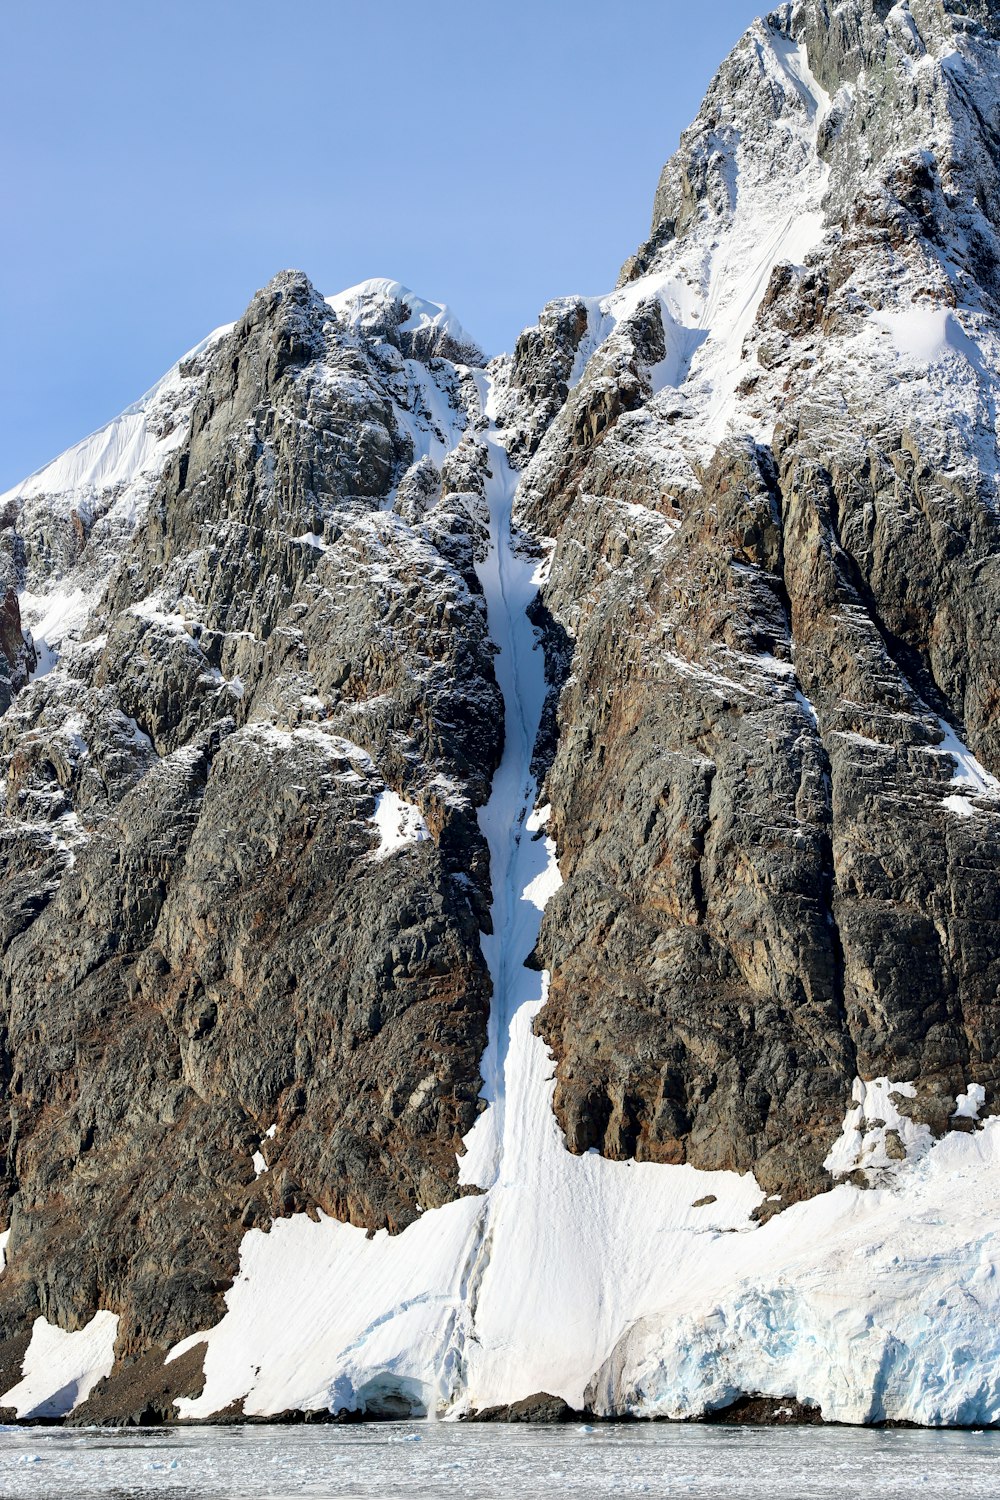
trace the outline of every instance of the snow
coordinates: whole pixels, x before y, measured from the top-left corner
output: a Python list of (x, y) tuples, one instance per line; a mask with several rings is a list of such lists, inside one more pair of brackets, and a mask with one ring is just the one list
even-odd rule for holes
[(448, 335), (457, 346), (471, 351), (477, 349), (476, 343), (466, 331), (450, 307), (420, 297), (399, 281), (388, 278), (371, 278), (324, 299), (327, 304), (348, 327), (363, 328), (373, 304), (400, 301), (405, 305), (409, 316), (399, 325), (401, 331), (413, 333), (422, 330)]
[(201, 384), (201, 358), (233, 325), (218, 328), (174, 365), (144, 396), (117, 417), (0, 496), (0, 506), (19, 516), (18, 527), (29, 533), (39, 524), (47, 531), (53, 516), (76, 530), (82, 522), (94, 554), (87, 570), (60, 563), (60, 548), (44, 549), (31, 558), (19, 599), (23, 627), (31, 632), (38, 660), (32, 676), (40, 679), (55, 669), (67, 642), (80, 636), (107, 571), (144, 514), (154, 486), (174, 450), (185, 440), (191, 410)]
[(947, 308), (926, 304), (912, 303), (893, 312), (883, 312), (873, 318), (874, 325), (888, 333), (894, 348), (901, 360), (923, 366), (934, 366), (949, 358), (961, 358), (978, 370), (983, 367), (983, 356), (974, 338), (966, 332), (956, 314)]
[(0, 496), (0, 509), (8, 502), (48, 495), (66, 496), (67, 510), (72, 499), (84, 501), (88, 506), (96, 492), (115, 490), (132, 484), (138, 475), (162, 469), (168, 455), (185, 439), (186, 422), (179, 422), (165, 435), (151, 418), (170, 405), (186, 384), (180, 367), (199, 357), (230, 331), (232, 323), (216, 329), (179, 360), (144, 396), (105, 426), (85, 438)]
[(31, 1341), (24, 1357), (21, 1380), (0, 1396), (0, 1405), (13, 1406), (20, 1420), (63, 1416), (84, 1400), (99, 1380), (110, 1374), (114, 1363), (114, 1349), (119, 1320), (117, 1314), (101, 1309), (83, 1329), (67, 1332), (40, 1316), (33, 1324)]
[[(394, 416), (399, 427), (410, 436), (413, 446), (413, 464), (422, 458), (429, 457), (438, 467), (459, 443), (464, 432), (464, 419), (450, 402), (433, 374), (419, 361), (411, 359), (404, 362), (407, 389), (406, 400), (393, 399)], [(395, 492), (387, 499), (386, 508), (390, 508), (395, 497)]]
[(131, 606), (129, 612), (138, 618), (147, 620), (174, 635), (180, 636), (189, 634), (188, 624), (183, 615), (176, 612), (165, 611), (161, 606), (161, 601), (155, 596), (151, 596)]
[(814, 726), (818, 728), (819, 723), (818, 714), (814, 704), (801, 690), (797, 689), (795, 693), (796, 700), (805, 714), (810, 720)]
[(946, 721), (938, 719), (943, 741), (940, 746), (935, 748), (934, 753), (945, 754), (952, 758), (955, 769), (951, 784), (956, 790), (942, 799), (942, 806), (957, 816), (972, 817), (982, 810), (975, 805), (976, 800), (997, 803), (996, 811), (1000, 811), (1000, 781), (987, 771)]
[[(782, 262), (800, 266), (826, 232), (823, 204), (831, 173), (817, 152), (817, 135), (832, 101), (812, 72), (805, 47), (788, 39), (764, 20), (752, 26), (743, 45), (753, 51), (759, 69), (782, 102), (777, 119), (769, 124), (766, 147), (743, 129), (739, 104), (734, 106), (732, 122), (718, 125), (713, 138), (713, 167), (724, 184), (728, 204), (704, 208), (691, 228), (665, 247), (648, 273), (604, 297), (584, 298), (589, 325), (578, 350), (570, 381), (571, 388), (585, 378), (600, 379), (601, 361), (615, 357), (615, 333), (644, 301), (659, 302), (667, 355), (647, 373), (655, 396), (661, 392), (675, 405), (680, 391), (690, 404), (691, 429), (702, 460), (709, 456), (736, 417), (736, 391), (744, 375), (757, 365), (744, 347), (775, 269)], [(741, 411), (743, 430), (753, 426), (747, 411)], [(771, 436), (766, 421), (757, 435), (764, 441)]]
[(25, 590), (19, 596), (22, 628), (31, 633), (38, 663), (31, 675), (35, 680), (47, 675), (56, 665), (66, 640), (79, 634), (85, 625), (93, 600), (79, 587), (67, 591), (54, 588), (50, 592), (38, 594)]
[[(752, 1176), (570, 1155), (553, 1113), (553, 1064), (532, 1026), (547, 994), (548, 977), (526, 968), (544, 908), (561, 884), (547, 808), (538, 808), (530, 757), (545, 694), (543, 655), (526, 613), (548, 565), (517, 546), (510, 518), (517, 482), (496, 429), (493, 380), (480, 370), (473, 373), (487, 419), (489, 551), (478, 564), (505, 710), (505, 752), (479, 823), (490, 848), (493, 930), (481, 938), (493, 985), (480, 1114), (459, 1161), (460, 1181), (475, 1192), (422, 1216), (401, 1235), (372, 1234), (326, 1216), (296, 1215), (247, 1234), (222, 1321), (175, 1346), (171, 1357), (207, 1341), (205, 1391), (177, 1403), (181, 1416), (202, 1418), (242, 1398), (248, 1416), (291, 1408), (375, 1410), (387, 1400), (446, 1417), (543, 1390), (600, 1411), (689, 1418), (749, 1390), (820, 1404), (828, 1419), (841, 1421), (990, 1422), (1000, 1419), (1000, 1364), (991, 1330), (1000, 1316), (1000, 1251), (995, 1230), (1000, 1204), (1000, 1119), (937, 1141), (904, 1111), (915, 1087), (883, 1077), (855, 1082), (840, 1136), (826, 1158), (834, 1189), (758, 1224), (752, 1216), (764, 1197)], [(706, 452), (745, 414), (735, 394), (754, 357), (745, 347), (772, 273), (782, 260), (800, 264), (822, 237), (828, 173), (817, 152), (818, 132), (830, 107), (803, 48), (761, 21), (749, 33), (761, 75), (780, 97), (769, 157), (731, 121), (719, 126), (712, 167), (724, 200), (665, 251), (649, 274), (604, 298), (586, 298), (588, 322), (572, 381), (598, 378), (624, 322), (651, 298), (661, 309), (667, 354), (648, 374), (660, 411), (681, 387)], [(415, 453), (439, 465), (463, 438), (466, 416), (451, 400), (447, 373), (392, 354), (394, 412)], [(903, 363), (983, 366), (979, 346), (953, 312), (914, 304), (872, 318), (865, 337)], [(447, 307), (418, 298), (399, 283), (376, 278), (327, 300), (348, 328), (366, 329), (386, 301), (403, 300), (408, 314), (402, 328), (468, 338)], [(970, 818), (1000, 787), (944, 723), (941, 748), (956, 766), (945, 808)], [(431, 837), (418, 807), (387, 788), (375, 800), (376, 859)], [(255, 726), (252, 732), (270, 754), (320, 730)], [(979, 1123), (985, 1092), (974, 1083), (956, 1100), (955, 1119)], [(708, 692), (746, 688), (675, 656), (676, 670), (699, 675)], [(791, 667), (763, 655), (760, 669), (794, 685)], [(131, 441), (124, 430), (108, 445), (107, 472), (115, 473), (114, 443)], [(815, 723), (816, 708), (796, 689), (796, 702)], [(352, 745), (352, 758), (371, 772), (370, 757)], [(320, 548), (323, 538), (309, 531), (296, 540)], [(348, 743), (321, 736), (332, 754)]]
[(826, 117), (831, 105), (830, 96), (812, 72), (806, 46), (783, 35), (770, 26), (768, 40), (773, 55), (778, 61), (797, 92), (810, 119), (818, 124)]
[(842, 1134), (829, 1153), (823, 1166), (837, 1178), (856, 1172), (863, 1172), (870, 1183), (881, 1181), (898, 1169), (901, 1158), (889, 1154), (886, 1135), (895, 1137), (896, 1149), (905, 1153), (905, 1160), (916, 1161), (931, 1148), (932, 1138), (928, 1126), (913, 1121), (900, 1111), (896, 1101), (915, 1097), (915, 1087), (910, 1083), (895, 1083), (882, 1076), (867, 1083), (859, 1078), (855, 1080), (852, 1096), (856, 1106), (847, 1113)]
[(371, 857), (380, 860), (386, 858), (408, 846), (428, 840), (431, 836), (420, 809), (391, 790), (387, 789), (377, 795), (374, 812), (371, 819), (379, 835), (379, 843)]
[[(324, 1217), (293, 1216), (244, 1237), (240, 1269), (220, 1325), (177, 1346), (171, 1357), (207, 1338), (206, 1385), (201, 1397), (177, 1403), (182, 1416), (201, 1417), (242, 1396), (251, 1415), (285, 1408), (362, 1407), (394, 1393), (421, 1411), (456, 1411), (545, 1389), (566, 1391), (580, 1405), (586, 1378), (635, 1315), (653, 1305), (664, 1255), (714, 1229), (744, 1228), (762, 1195), (752, 1178), (573, 1157), (566, 1150), (551, 1108), (553, 1067), (531, 1024), (545, 998), (546, 978), (523, 965), (536, 940), (544, 904), (560, 883), (553, 842), (544, 835), (549, 810), (536, 808), (530, 759), (545, 694), (544, 656), (526, 613), (545, 566), (512, 546), (510, 511), (516, 480), (496, 433), (489, 432), (490, 551), (479, 567), (505, 704), (506, 742), (490, 800), (479, 817), (490, 848), (494, 884), (493, 933), (481, 939), (494, 984), (487, 1050), (482, 1063), (486, 1109), (467, 1138), (460, 1179), (486, 1191), (427, 1213), (400, 1236), (374, 1235)], [(477, 374), (484, 410), (492, 409), (490, 380)], [(691, 1206), (711, 1191), (718, 1200), (708, 1211)]]
[(1000, 1419), (1000, 1372), (992, 1330), (1000, 1310), (997, 1170), (1000, 1165), (1000, 1121), (992, 1119), (978, 1135), (949, 1135), (906, 1169), (904, 1192), (898, 1183), (864, 1192), (848, 1185), (789, 1209), (740, 1243), (739, 1272), (720, 1275), (720, 1241), (704, 1244), (695, 1288), (682, 1276), (666, 1291), (661, 1312), (634, 1325), (595, 1385), (598, 1411), (612, 1400), (650, 1416), (674, 1417), (726, 1403), (745, 1389), (819, 1404), (826, 1420), (852, 1423), (906, 1420), (926, 1425), (991, 1423)]
[(7, 1261), (7, 1247), (10, 1236), (10, 1228), (0, 1233), (0, 1275), (6, 1269)]
[(974, 1083), (969, 1085), (966, 1092), (958, 1095), (953, 1118), (965, 1119), (976, 1121), (985, 1102), (985, 1087)]
[(321, 535), (311, 532), (306, 532), (293, 539), (296, 542), (324, 552), (328, 550), (328, 546)]

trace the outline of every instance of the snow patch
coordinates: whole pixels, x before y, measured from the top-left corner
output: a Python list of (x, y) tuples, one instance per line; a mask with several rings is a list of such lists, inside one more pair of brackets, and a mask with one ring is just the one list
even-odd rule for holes
[(953, 814), (964, 817), (972, 817), (982, 810), (975, 806), (975, 800), (985, 800), (1000, 804), (1000, 782), (987, 771), (946, 721), (938, 719), (942, 735), (942, 744), (934, 749), (934, 753), (944, 753), (953, 759), (955, 769), (951, 784), (956, 790), (942, 799), (942, 805)]
[(954, 312), (938, 306), (914, 303), (901, 310), (873, 316), (874, 324), (889, 335), (897, 356), (904, 361), (930, 367), (948, 358), (960, 357), (978, 369), (983, 367), (983, 356), (976, 341), (965, 331)]
[(984, 1086), (973, 1083), (967, 1087), (966, 1092), (958, 1095), (956, 1101), (956, 1108), (953, 1114), (952, 1118), (978, 1121), (979, 1114), (985, 1102), (986, 1093)]
[(119, 1319), (117, 1314), (101, 1309), (83, 1329), (67, 1332), (40, 1316), (33, 1324), (31, 1341), (24, 1357), (21, 1380), (0, 1397), (0, 1405), (13, 1406), (20, 1420), (65, 1416), (85, 1399), (98, 1381), (112, 1372)]
[(80, 634), (85, 626), (92, 602), (91, 597), (79, 588), (64, 591), (55, 588), (43, 593), (36, 593), (26, 590), (20, 593), (19, 599), (22, 627), (31, 633), (38, 663), (31, 674), (33, 680), (47, 675), (57, 664), (66, 641)]
[(419, 807), (407, 801), (394, 791), (387, 789), (376, 796), (375, 810), (370, 820), (374, 824), (379, 836), (379, 843), (372, 856), (377, 861), (386, 858), (408, 846), (429, 840), (431, 835)]
[(869, 1082), (856, 1078), (852, 1092), (855, 1107), (847, 1111), (842, 1134), (824, 1161), (824, 1168), (837, 1179), (861, 1171), (870, 1183), (884, 1183), (898, 1170), (900, 1163), (918, 1160), (932, 1147), (930, 1127), (910, 1119), (898, 1109), (896, 1099), (915, 1097), (916, 1091), (912, 1083), (896, 1083), (882, 1077)]

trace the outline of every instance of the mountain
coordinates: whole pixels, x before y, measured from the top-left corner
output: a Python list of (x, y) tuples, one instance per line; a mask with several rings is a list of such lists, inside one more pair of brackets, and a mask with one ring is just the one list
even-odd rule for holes
[(0, 679), (3, 1149), (0, 1404), (17, 1417), (144, 1421), (225, 1415), (475, 1415), (547, 1395), (540, 1408), (685, 1419), (725, 1410), (748, 1395), (841, 1422), (1000, 1423), (997, 1365), (1000, 1029), (1000, 427), (1000, 7), (995, 0), (800, 0), (755, 23), (724, 64), (656, 190), (651, 232), (607, 296), (554, 301), (507, 355), (488, 362), (451, 311), (383, 278), (324, 300), (302, 273), (285, 271), (118, 420), (1, 498), (3, 584)]

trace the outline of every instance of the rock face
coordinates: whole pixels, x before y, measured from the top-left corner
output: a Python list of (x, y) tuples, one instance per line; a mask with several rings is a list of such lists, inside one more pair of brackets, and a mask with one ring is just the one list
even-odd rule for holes
[[(502, 693), (483, 577), (497, 562), (506, 459), (522, 473), (513, 500), (516, 551), (537, 558), (542, 586), (529, 611), (545, 653), (548, 689), (532, 759), (548, 823), (511, 804), (511, 838), (553, 837), (563, 884), (548, 900), (532, 963), (550, 975), (546, 1003), (533, 1022), (556, 1064), (553, 1106), (569, 1152), (688, 1171), (755, 1174), (761, 1220), (834, 1184), (896, 1184), (928, 1143), (1000, 1106), (1000, 467), (996, 395), (1000, 353), (1000, 8), (991, 0), (802, 0), (757, 22), (724, 65), (656, 191), (651, 232), (608, 297), (560, 299), (490, 368), (450, 312), (384, 280), (324, 300), (301, 273), (284, 272), (115, 423), (0, 499), (0, 934), (1, 1220), (10, 1227), (0, 1291), (0, 1363), (28, 1371), (34, 1320), (84, 1335), (98, 1309), (118, 1315), (113, 1367), (76, 1416), (152, 1421), (203, 1390), (198, 1344), (163, 1368), (170, 1347), (220, 1323), (245, 1236), (301, 1214), (400, 1235), (484, 1184), (461, 1170), (465, 1137), (505, 1087), (485, 947), (500, 900), (485, 831), (518, 669)], [(629, 1358), (659, 1369), (648, 1298), (573, 1382), (496, 1390), (480, 1413), (519, 1418), (621, 1408)], [(448, 1284), (457, 1308), (434, 1359), (441, 1409), (464, 1409), (479, 1303), (493, 1239), (482, 1229)], [(310, 1410), (422, 1409), (427, 1385), (403, 1377), (347, 1404), (332, 1372)], [(817, 1410), (817, 1391), (748, 1384), (711, 1398), (728, 1411)], [(434, 1298), (416, 1283), (371, 1328)], [(718, 1201), (699, 1178), (683, 1202), (702, 1212)]]
[[(787, 7), (759, 25), (724, 67), (657, 191), (652, 234), (602, 312), (610, 331), (528, 466), (521, 492), (526, 521), (557, 541), (543, 606), (574, 642), (548, 786), (566, 885), (547, 909), (539, 957), (552, 972), (551, 1000), (539, 1023), (558, 1060), (557, 1110), (571, 1149), (746, 1171), (786, 1201), (817, 1189), (850, 1076), (916, 1079), (915, 1116), (943, 1131), (969, 1076), (996, 1098), (1000, 977), (1000, 820), (988, 779), (954, 761), (956, 734), (990, 771), (1000, 769), (996, 614), (1000, 564), (995, 409), (997, 197), (996, 7)], [(658, 298), (675, 367), (657, 372), (647, 326)], [(734, 268), (763, 292), (751, 319), (738, 301)], [(636, 409), (636, 388), (660, 387)], [(720, 388), (733, 394), (720, 422)]]
[[(10, 1093), (6, 1190), (17, 1256), (3, 1283), (12, 1328), (33, 1309), (70, 1328), (86, 1322), (97, 1303), (121, 1311), (120, 1352), (133, 1354), (215, 1321), (245, 1228), (300, 1209), (397, 1230), (457, 1192), (456, 1150), (475, 1119), (489, 995), (478, 936), (488, 919), (488, 868), (474, 808), (485, 800), (499, 755), (502, 717), (473, 555), (478, 544), (479, 418), (473, 376), (430, 353), (428, 364), (403, 356), (393, 332), (359, 334), (294, 273), (278, 276), (207, 358), (185, 440), (172, 452), (140, 526), (95, 601), (82, 641), (20, 695), (2, 723), (8, 817), (4, 838), (5, 1075)], [(454, 448), (464, 461), (448, 490), (429, 453)], [(421, 506), (399, 515), (419, 479)]]

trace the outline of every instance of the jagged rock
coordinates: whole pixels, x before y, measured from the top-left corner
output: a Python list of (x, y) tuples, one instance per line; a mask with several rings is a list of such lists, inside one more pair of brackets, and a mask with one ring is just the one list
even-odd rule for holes
[[(363, 336), (342, 327), (303, 275), (280, 275), (208, 354), (186, 439), (172, 453), (143, 521), (94, 605), (89, 632), (59, 669), (22, 690), (3, 725), (8, 805), (33, 831), (9, 829), (2, 881), (13, 922), (4, 956), (6, 1064), (14, 1126), (7, 1158), (13, 1256), (2, 1290), (14, 1326), (34, 1307), (66, 1327), (83, 1326), (96, 1303), (122, 1311), (118, 1351), (126, 1359), (215, 1322), (245, 1228), (300, 1209), (397, 1229), (458, 1193), (456, 1153), (476, 1117), (489, 991), (478, 936), (487, 919), (488, 861), (473, 809), (486, 798), (500, 749), (498, 697), (481, 591), (472, 564), (477, 523), (462, 494), (404, 518), (386, 507), (414, 458), (413, 432), (431, 431), (421, 381), (436, 378), (411, 360), (386, 370)], [(429, 835), (381, 855), (377, 807), (395, 797)], [(434, 355), (457, 437), (468, 422), (460, 375)], [(263, 1146), (268, 1168), (256, 1178), (250, 1157)], [(23, 892), (28, 845), (38, 870)]]
[[(995, 244), (997, 151), (968, 152), (992, 109), (979, 35), (949, 7), (912, 4), (913, 22), (852, 7), (787, 6), (767, 21), (768, 34), (806, 43), (813, 72), (836, 97), (826, 102), (753, 48), (736, 49), (660, 183), (651, 240), (628, 271), (673, 310), (676, 286), (740, 217), (730, 182), (784, 152), (774, 193), (815, 191), (803, 140), (818, 130), (826, 232), (801, 269), (777, 263), (737, 357), (744, 369), (726, 439), (713, 453), (703, 430), (714, 397), (695, 355), (678, 392), (666, 388), (560, 468), (545, 455), (569, 450), (563, 423), (604, 394), (614, 360), (594, 358), (530, 467), (521, 493), (526, 519), (558, 538), (543, 605), (574, 645), (559, 709), (558, 748), (547, 780), (565, 885), (547, 909), (537, 961), (552, 969), (551, 998), (538, 1026), (558, 1058), (556, 1107), (572, 1150), (749, 1169), (786, 1203), (829, 1182), (822, 1165), (853, 1074), (921, 1080), (921, 1117), (943, 1130), (966, 1075), (996, 1089), (999, 901), (995, 804), (961, 818), (947, 804), (956, 765), (943, 746), (943, 723), (956, 726), (990, 771), (1000, 767), (995, 614), (998, 556), (995, 418), (979, 385), (985, 370), (974, 337), (996, 340), (994, 291), (976, 246)], [(914, 286), (966, 360), (941, 400), (914, 376), (884, 374), (894, 316)], [(925, 59), (916, 105), (892, 102), (918, 59)], [(778, 420), (768, 444), (735, 439), (759, 430), (769, 403)], [(955, 37), (964, 74), (929, 60)], [(981, 6), (976, 22), (997, 36), (996, 10)]]
[(67, 1425), (85, 1427), (93, 1426), (140, 1427), (168, 1425), (176, 1421), (175, 1401), (179, 1398), (199, 1395), (204, 1385), (203, 1364), (206, 1346), (199, 1345), (169, 1363), (165, 1363), (166, 1349), (154, 1347), (134, 1362), (123, 1366), (115, 1373), (99, 1382), (84, 1401), (76, 1406)]
[(707, 1423), (715, 1425), (759, 1426), (823, 1425), (823, 1414), (817, 1406), (805, 1404), (794, 1397), (778, 1397), (746, 1395), (726, 1407), (716, 1409), (706, 1414), (704, 1419)]
[(509, 1405), (486, 1408), (469, 1415), (466, 1420), (479, 1423), (523, 1423), (555, 1425), (583, 1420), (587, 1414), (573, 1409), (562, 1399), (542, 1392), (522, 1399)]
[[(512, 840), (555, 838), (562, 887), (549, 898), (531, 964), (551, 974), (536, 1028), (555, 1059), (554, 1109), (570, 1152), (756, 1175), (743, 1232), (769, 1234), (785, 1208), (834, 1185), (896, 1185), (931, 1142), (1000, 1105), (1000, 525), (995, 371), (1000, 363), (1000, 14), (994, 0), (796, 0), (755, 25), (724, 65), (657, 189), (651, 231), (608, 298), (561, 298), (490, 368), (452, 314), (383, 279), (324, 300), (301, 272), (284, 272), (115, 423), (0, 499), (0, 1074), (5, 1088), (0, 1216), (11, 1228), (0, 1294), (3, 1390), (14, 1387), (33, 1318), (81, 1330), (98, 1308), (119, 1314), (114, 1371), (77, 1411), (79, 1419), (163, 1420), (202, 1384), (200, 1352), (164, 1366), (165, 1350), (218, 1324), (247, 1234), (299, 1214), (397, 1234), (472, 1191), (457, 1157), (506, 1066), (501, 1039), (485, 1072), (493, 886), (482, 826), (518, 679), (501, 695), (483, 585), (513, 498), (516, 550), (544, 582), (529, 610), (548, 668), (541, 724), (520, 736), (550, 813), (512, 808)], [(331, 1411), (392, 1418), (426, 1411), (471, 1367), (491, 1241), (485, 1230), (447, 1270), (441, 1294), (407, 1284), (396, 1312), (450, 1320), (430, 1377), (360, 1366), (316, 1391)], [(572, 1373), (595, 1410), (633, 1411), (664, 1361), (657, 1318), (608, 1321), (598, 1369)], [(822, 1420), (818, 1408), (733, 1392), (726, 1376), (719, 1420)], [(735, 1231), (723, 1188), (682, 1198), (683, 1233)], [(544, 1394), (480, 1411), (478, 1420), (573, 1420), (579, 1412)], [(762, 1323), (794, 1313), (765, 1285), (741, 1302)], [(295, 1421), (314, 1391), (272, 1399)], [(687, 1349), (716, 1336), (705, 1323), (686, 1326)], [(516, 495), (506, 488), (506, 455), (524, 469)]]

